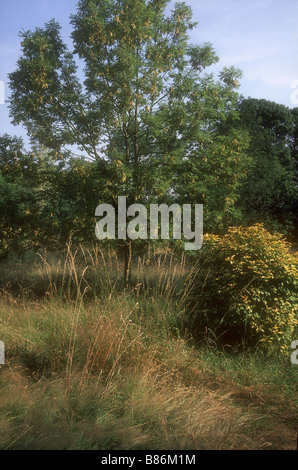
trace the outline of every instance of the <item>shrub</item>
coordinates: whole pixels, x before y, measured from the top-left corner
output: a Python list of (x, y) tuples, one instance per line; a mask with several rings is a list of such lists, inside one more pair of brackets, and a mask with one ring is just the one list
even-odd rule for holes
[(292, 340), (298, 338), (298, 321), (297, 317), (298, 305), (298, 255), (292, 249), (291, 245), (279, 234), (271, 234), (265, 230), (261, 223), (247, 228), (243, 227), (231, 227), (224, 236), (208, 235), (204, 236), (204, 244), (198, 255), (198, 259), (190, 276), (188, 293), (185, 295), (187, 319), (191, 321), (191, 328), (197, 332), (207, 328), (217, 333), (229, 332), (233, 339), (242, 340), (245, 345), (262, 344), (266, 350), (286, 351), (290, 346)]

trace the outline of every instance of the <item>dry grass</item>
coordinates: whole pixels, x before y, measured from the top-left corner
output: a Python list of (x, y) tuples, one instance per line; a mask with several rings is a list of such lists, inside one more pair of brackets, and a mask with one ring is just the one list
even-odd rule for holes
[(274, 358), (266, 358), (257, 352), (229, 353), (205, 346), (198, 348), (179, 329), (183, 312), (182, 296), (187, 268), (185, 258), (177, 259), (168, 253), (150, 253), (136, 261), (133, 267), (133, 283), (130, 289), (123, 290), (121, 265), (115, 253), (80, 247), (75, 252), (69, 247), (63, 257), (41, 255), (38, 259), (19, 264), (17, 272), (14, 264), (3, 268), (4, 283), (0, 305), (0, 335), (6, 346), (6, 366), (0, 366), (0, 449), (147, 449), (294, 449), (296, 445), (297, 419), (297, 367)]

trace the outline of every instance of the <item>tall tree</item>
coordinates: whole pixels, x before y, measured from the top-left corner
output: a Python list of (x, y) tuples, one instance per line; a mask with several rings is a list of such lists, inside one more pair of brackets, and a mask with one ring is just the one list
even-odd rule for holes
[[(176, 3), (171, 13), (166, 15), (167, 0), (79, 0), (77, 12), (72, 16), (74, 51), (70, 53), (61, 37), (59, 24), (52, 20), (42, 28), (22, 33), (22, 55), (19, 60), (15, 72), (10, 74), (10, 86), (12, 90), (10, 109), (14, 122), (23, 122), (32, 138), (58, 152), (66, 145), (77, 145), (85, 155), (96, 160), (111, 189), (110, 196), (125, 195), (129, 204), (137, 201), (145, 203), (167, 197), (173, 189), (173, 178), (188, 160), (197, 154), (198, 146), (202, 146), (201, 133), (209, 127), (209, 142), (213, 130), (210, 121), (217, 122), (230, 107), (234, 99), (233, 91), (237, 88), (238, 71), (232, 68), (223, 71), (217, 84), (212, 75), (204, 76), (203, 70), (219, 60), (209, 42), (201, 46), (189, 44), (188, 31), (194, 27), (191, 10), (184, 2)], [(85, 63), (85, 80), (80, 84), (73, 54), (77, 54)], [(126, 242), (125, 276), (128, 281), (131, 243)], [(228, 159), (224, 164), (229, 165)]]

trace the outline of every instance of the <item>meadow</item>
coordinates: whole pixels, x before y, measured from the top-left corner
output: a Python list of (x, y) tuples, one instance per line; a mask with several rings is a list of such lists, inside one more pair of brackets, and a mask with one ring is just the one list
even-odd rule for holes
[(0, 338), (6, 345), (6, 364), (0, 366), (0, 449), (21, 450), (55, 449), (68, 450), (202, 450), (265, 450), (269, 449), (296, 450), (298, 411), (297, 392), (298, 366), (291, 363), (290, 357), (265, 354), (259, 347), (242, 349), (238, 344), (222, 344), (211, 330), (198, 342), (184, 324), (184, 297), (187, 289), (188, 275), (192, 268), (191, 259), (173, 253), (166, 247), (150, 251), (134, 260), (130, 288), (123, 287), (122, 260), (110, 249), (68, 245), (65, 251), (29, 253), (20, 258), (14, 257), (0, 265)]

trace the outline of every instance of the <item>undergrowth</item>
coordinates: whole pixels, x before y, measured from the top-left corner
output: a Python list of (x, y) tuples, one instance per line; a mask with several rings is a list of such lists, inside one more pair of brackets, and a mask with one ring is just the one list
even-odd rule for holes
[(6, 364), (0, 367), (0, 449), (147, 449), (294, 449), (296, 444), (297, 418), (297, 367), (278, 355), (265, 356), (259, 348), (242, 350), (235, 345), (219, 346), (216, 336), (210, 330), (199, 345), (184, 327), (183, 294), (189, 268), (187, 258), (175, 256), (166, 251), (150, 253), (134, 262), (131, 287), (124, 290), (122, 282), (122, 266), (115, 252), (103, 252), (97, 248), (79, 247), (75, 250), (69, 245), (65, 253), (31, 255), (23, 260), (14, 260), (1, 267), (0, 337), (6, 347)]

